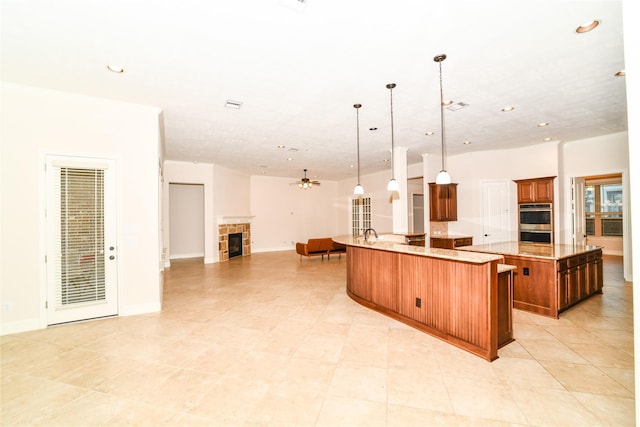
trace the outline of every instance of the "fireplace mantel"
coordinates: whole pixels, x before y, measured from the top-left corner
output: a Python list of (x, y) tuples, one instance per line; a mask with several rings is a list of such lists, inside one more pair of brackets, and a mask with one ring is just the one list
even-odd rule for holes
[(219, 225), (238, 224), (250, 224), (254, 216), (218, 216), (217, 219), (217, 224)]

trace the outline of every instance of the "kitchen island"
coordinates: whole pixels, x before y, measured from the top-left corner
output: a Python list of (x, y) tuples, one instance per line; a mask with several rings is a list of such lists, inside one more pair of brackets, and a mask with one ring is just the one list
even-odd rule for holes
[(597, 293), (602, 293), (603, 280), (602, 252), (600, 247), (587, 245), (571, 245), (513, 242), (502, 242), (498, 243), (460, 247), (457, 250), (479, 253), (490, 253), (504, 256), (506, 264), (517, 266), (514, 278), (514, 308), (554, 318), (558, 318), (562, 311)]
[[(361, 237), (347, 235), (332, 238), (335, 242), (347, 245), (347, 294), (357, 302), (490, 361), (498, 358), (497, 351), (500, 346), (512, 341), (510, 276), (512, 271), (507, 267), (500, 267), (504, 257), (499, 255), (430, 248), (399, 243), (393, 236), (386, 236), (368, 241)], [(501, 275), (505, 280), (499, 280), (499, 270)], [(500, 284), (506, 288), (500, 292)]]

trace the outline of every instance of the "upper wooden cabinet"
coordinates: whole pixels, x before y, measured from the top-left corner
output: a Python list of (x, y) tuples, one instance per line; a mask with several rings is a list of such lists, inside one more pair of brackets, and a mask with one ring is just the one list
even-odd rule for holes
[(436, 222), (453, 221), (457, 221), (457, 184), (441, 184), (429, 183), (430, 209), (430, 220)]
[(533, 179), (513, 180), (517, 183), (518, 193), (518, 203), (553, 203), (554, 196), (553, 185), (555, 177), (531, 178)]

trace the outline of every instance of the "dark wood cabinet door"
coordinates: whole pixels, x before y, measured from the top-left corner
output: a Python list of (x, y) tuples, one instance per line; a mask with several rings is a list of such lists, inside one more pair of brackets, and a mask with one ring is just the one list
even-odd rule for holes
[(536, 178), (520, 180), (515, 180), (517, 185), (518, 203), (553, 203), (554, 196), (553, 185), (553, 181), (555, 177), (545, 177), (543, 178)]
[(553, 179), (546, 178), (538, 180), (533, 182), (534, 188), (535, 198), (535, 202), (553, 203)]
[(558, 309), (560, 310), (566, 308), (568, 305), (568, 286), (567, 288), (568, 277), (567, 270), (558, 272)]
[(531, 203), (535, 201), (535, 194), (533, 182), (523, 182), (518, 184), (518, 203)]
[(448, 184), (440, 185), (433, 183), (429, 183), (430, 209), (430, 220), (436, 222), (453, 221), (457, 221), (457, 184)]

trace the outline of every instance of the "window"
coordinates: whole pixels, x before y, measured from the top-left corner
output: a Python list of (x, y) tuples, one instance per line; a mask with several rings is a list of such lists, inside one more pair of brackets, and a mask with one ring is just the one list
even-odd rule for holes
[(358, 197), (351, 200), (351, 220), (352, 236), (361, 235), (367, 228), (371, 228), (371, 197)]
[(585, 187), (585, 199), (586, 229), (587, 235), (596, 237), (603, 236), (623, 236), (622, 215), (623, 208), (622, 191), (622, 184), (618, 182), (616, 183), (590, 183), (587, 181)]

